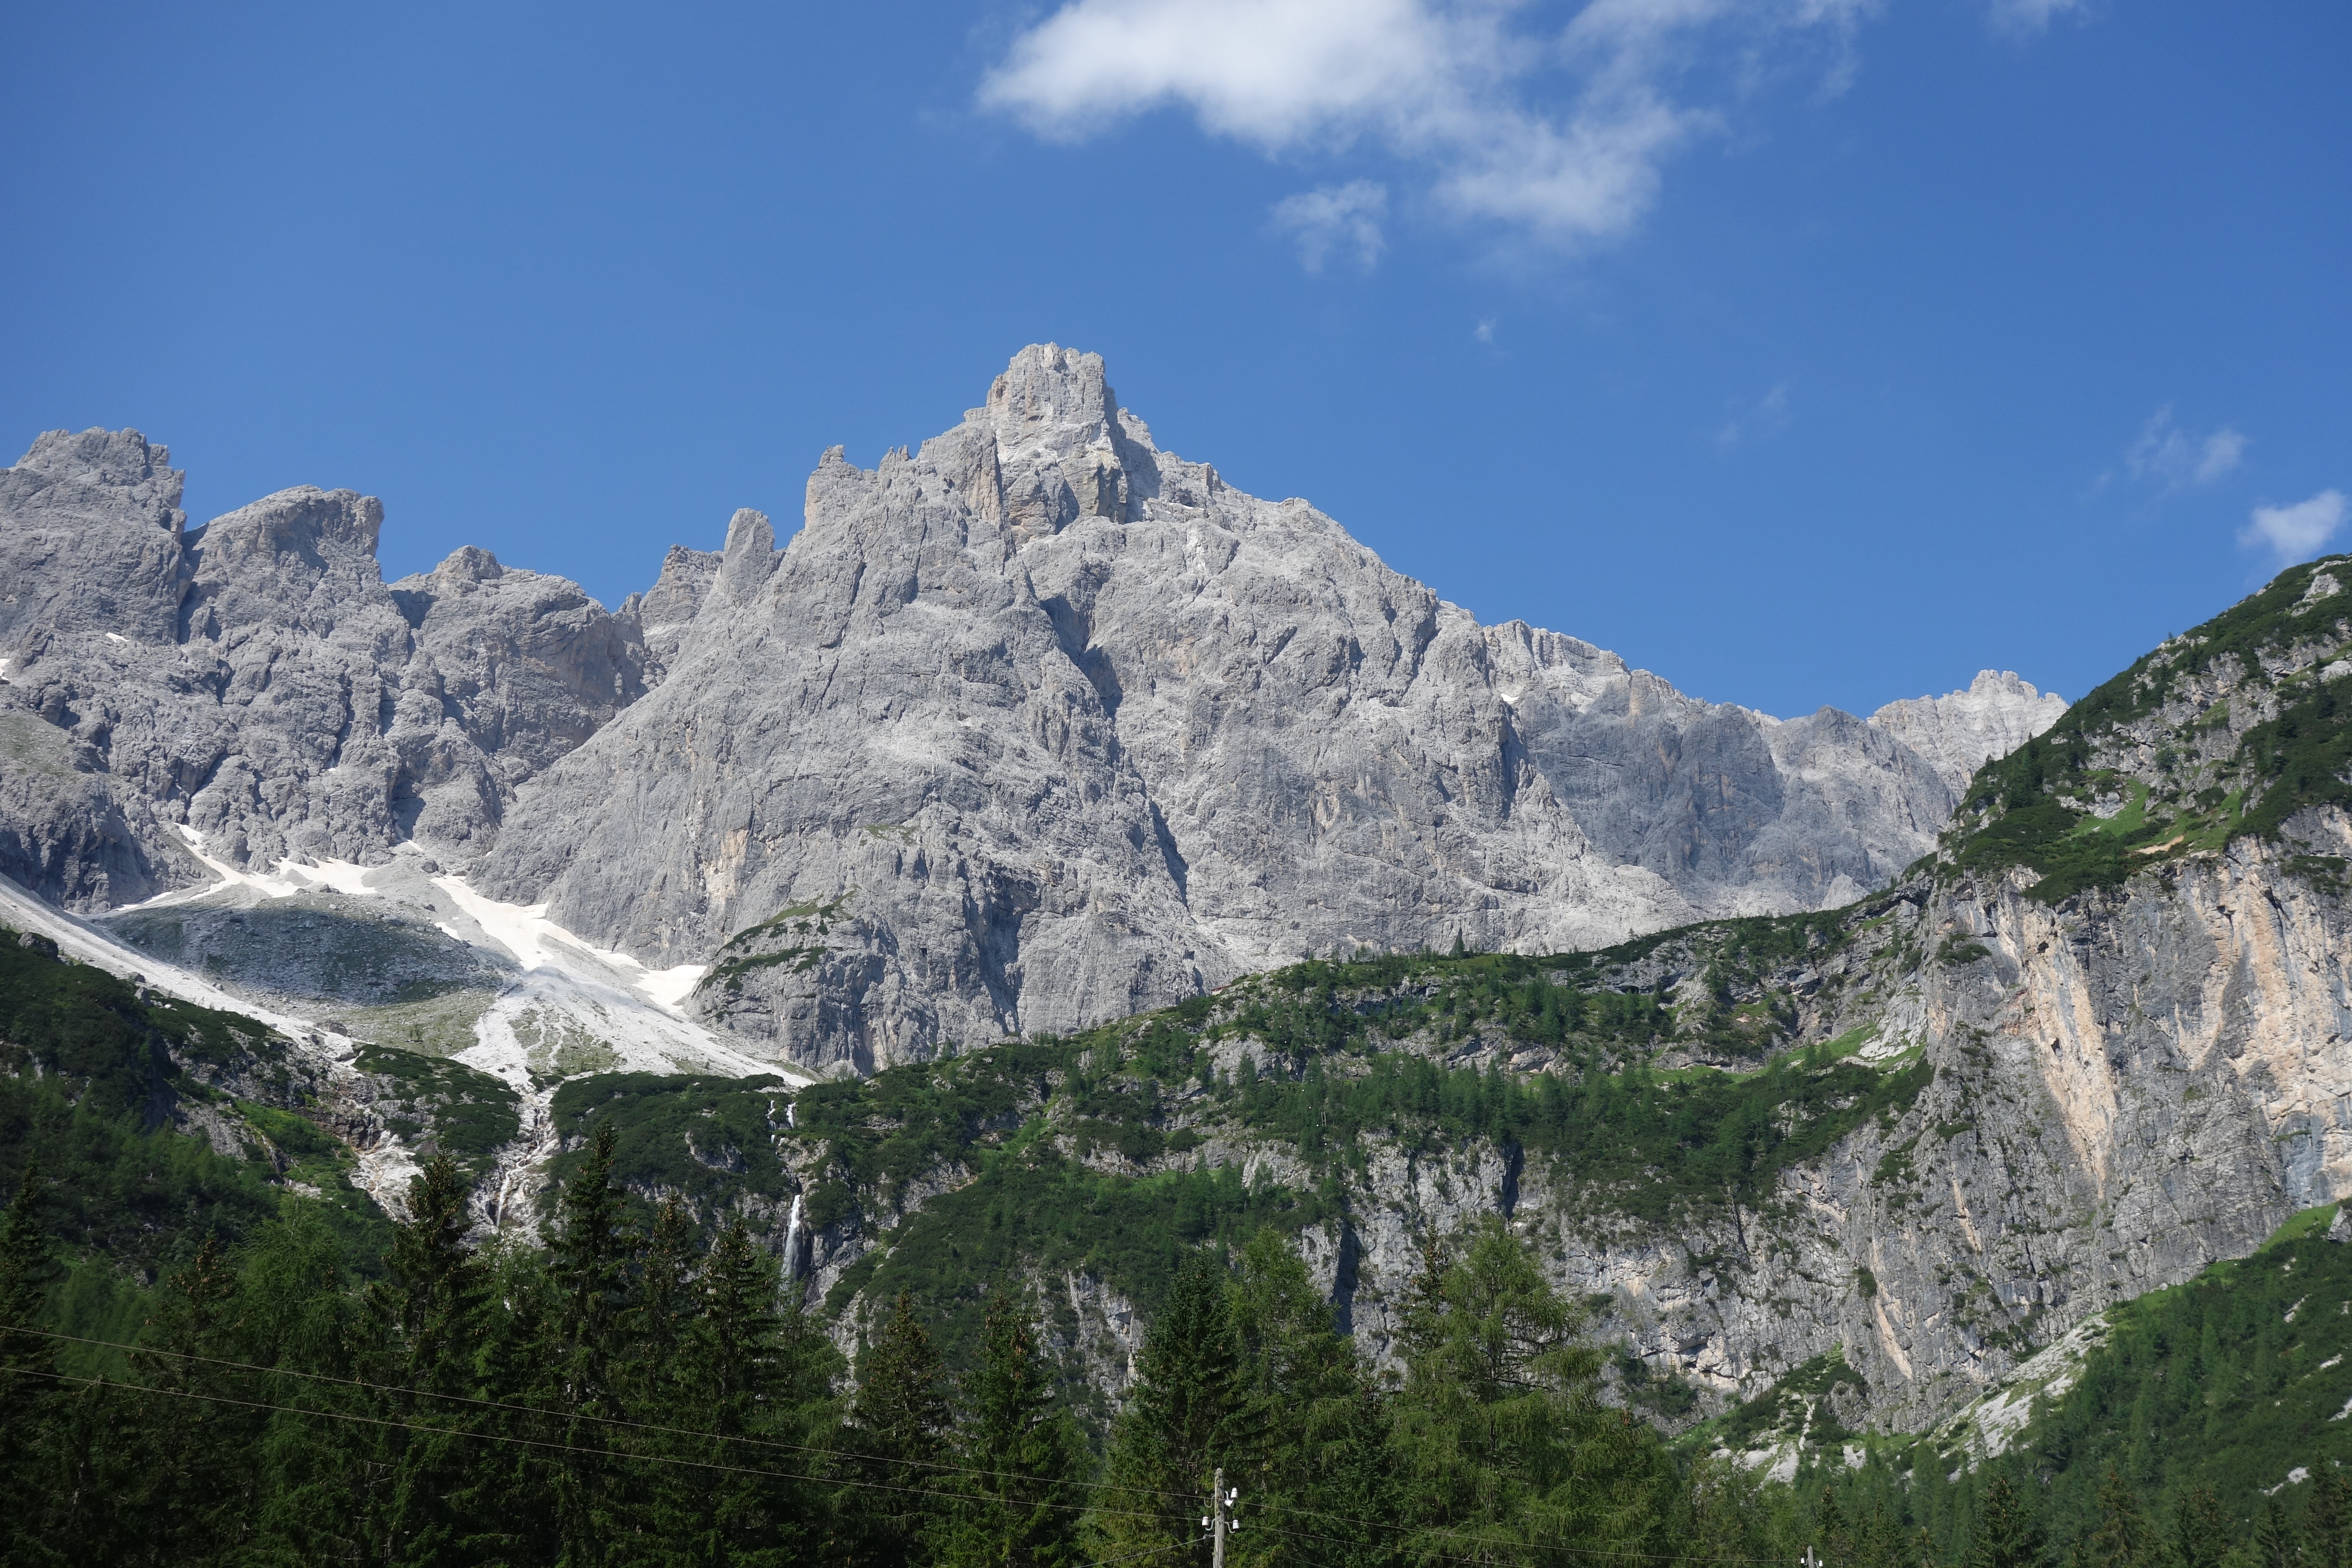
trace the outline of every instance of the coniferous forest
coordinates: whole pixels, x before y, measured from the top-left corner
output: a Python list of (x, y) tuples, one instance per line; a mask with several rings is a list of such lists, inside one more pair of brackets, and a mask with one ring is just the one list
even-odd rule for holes
[[(293, 1197), (233, 1247), (207, 1237), (144, 1298), (136, 1330), (119, 1343), (50, 1327), (57, 1251), (42, 1218), (53, 1198), (37, 1167), (25, 1171), (0, 1228), (0, 1448), (11, 1507), (0, 1512), (7, 1563), (1057, 1564), (1207, 1562), (1211, 1478), (1234, 1492), (1231, 1562), (1317, 1563), (1822, 1563), (1853, 1568), (2341, 1568), (2352, 1545), (2352, 1490), (2334, 1467), (2247, 1519), (2200, 1481), (2147, 1491), (2164, 1468), (2144, 1447), (2111, 1455), (2086, 1505), (2061, 1518), (2046, 1458), (1910, 1486), (1876, 1453), (1860, 1468), (1818, 1463), (1779, 1483), (1667, 1441), (1606, 1394), (1605, 1356), (1502, 1218), (1424, 1243), (1399, 1370), (1366, 1366), (1293, 1250), (1270, 1228), (1234, 1249), (1192, 1249), (1151, 1323), (1124, 1410), (1092, 1434), (1058, 1402), (1034, 1301), (1006, 1288), (991, 1292), (977, 1358), (953, 1376), (908, 1295), (890, 1302), (845, 1360), (739, 1222), (706, 1236), (675, 1202), (634, 1224), (614, 1183), (609, 1123), (552, 1201), (545, 1247), (469, 1241), (467, 1179), (446, 1154), (425, 1166), (372, 1278), (358, 1278), (324, 1204)], [(2121, 1399), (2143, 1421), (2167, 1324), (2160, 1306), (2134, 1339), (2139, 1370), (2104, 1363), (2081, 1438)], [(2202, 1346), (2227, 1354), (2228, 1325), (2204, 1324)]]
[[(243, 1019), (164, 1001), (28, 938), (0, 944), (0, 1560), (8, 1563), (959, 1564), (1206, 1563), (1213, 1478), (1235, 1493), (1234, 1563), (1815, 1563), (1865, 1568), (2352, 1568), (2352, 1503), (2338, 1459), (2350, 1432), (2325, 1373), (2352, 1350), (2352, 1250), (2323, 1234), (2333, 1207), (2308, 1213), (2258, 1254), (2119, 1308), (2074, 1383), (1997, 1457), (1838, 1427), (1831, 1404), (1845, 1364), (1832, 1356), (1671, 1439), (1650, 1417), (1675, 1404), (1548, 1279), (1528, 1241), (1501, 1215), (1421, 1241), (1396, 1357), (1372, 1365), (1304, 1265), (1278, 1209), (1236, 1200), (1197, 1227), (1140, 1227), (1129, 1241), (1155, 1254), (1146, 1334), (1119, 1402), (1076, 1403), (1030, 1273), (981, 1247), (915, 1291), (890, 1285), (847, 1334), (737, 1215), (644, 1197), (621, 1157), (644, 1118), (583, 1117), (532, 1229), (483, 1230), (475, 1213), (481, 1147), (513, 1136), (512, 1111), (446, 1064), (381, 1051), (364, 1059), (398, 1106), (432, 1100), (443, 1148), (414, 1177), (395, 1223), (350, 1184), (349, 1152), (312, 1119), (224, 1095), (223, 1083), (301, 1103), (292, 1061)], [(1793, 1428), (1796, 1469), (1772, 1479), (1717, 1455)], [(1499, 1079), (1461, 1074), (1462, 1115), (1512, 1113)], [(841, 1092), (809, 1090), (803, 1110), (829, 1128)]]

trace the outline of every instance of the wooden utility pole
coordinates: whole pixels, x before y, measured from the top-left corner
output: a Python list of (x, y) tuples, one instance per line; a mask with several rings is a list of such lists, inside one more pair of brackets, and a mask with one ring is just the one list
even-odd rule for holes
[(1215, 1469), (1213, 1487), (1213, 1568), (1224, 1568), (1225, 1553), (1226, 1510), (1227, 1504), (1223, 1469)]

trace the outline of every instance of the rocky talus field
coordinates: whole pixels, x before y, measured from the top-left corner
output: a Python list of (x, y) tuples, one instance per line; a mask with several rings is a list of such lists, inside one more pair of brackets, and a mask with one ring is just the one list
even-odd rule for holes
[[(2243, 1258), (2352, 1191), (2352, 1076), (2345, 895), (2352, 854), (2352, 560), (2301, 565), (2069, 706), (2004, 672), (1943, 697), (1782, 720), (1695, 699), (1572, 637), (1475, 619), (1381, 563), (1305, 500), (1262, 501), (1160, 447), (1088, 354), (1025, 348), (958, 426), (866, 471), (826, 453), (790, 539), (745, 510), (716, 552), (670, 549), (652, 589), (609, 611), (571, 584), (462, 550), (430, 574), (383, 582), (374, 499), (302, 487), (191, 529), (166, 453), (133, 432), (44, 435), (0, 482), (0, 916), (24, 994), (86, 985), (146, 1055), (135, 1072), (10, 1041), (10, 1092), (106, 1094), (247, 1172), (225, 1204), (312, 1191), (377, 1224), (428, 1152), (463, 1155), (482, 1233), (532, 1234), (545, 1186), (609, 1123), (632, 1201), (745, 1217), (846, 1344), (902, 1289), (963, 1344), (986, 1280), (1032, 1285), (1074, 1406), (1107, 1419), (1181, 1250), (1274, 1226), (1298, 1249), (1360, 1346), (1387, 1360), (1424, 1242), (1502, 1213), (1610, 1345), (1610, 1394), (1674, 1431), (1774, 1466), (1874, 1433), (1920, 1434), (1948, 1458), (2016, 1441), (2034, 1392), (2063, 1389), (2124, 1305)], [(91, 1256), (142, 1257), (131, 1230), (90, 1232)], [(2327, 1362), (2311, 1389), (2352, 1399), (2352, 1370)]]

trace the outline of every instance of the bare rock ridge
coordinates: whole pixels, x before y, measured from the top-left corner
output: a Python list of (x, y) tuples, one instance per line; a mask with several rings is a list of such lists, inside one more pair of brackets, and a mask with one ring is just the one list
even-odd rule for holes
[(0, 482), (0, 870), (61, 906), (112, 909), (206, 876), (183, 846), (257, 871), (285, 859), (381, 862), (407, 843), (649, 968), (709, 963), (691, 1009), (764, 1055), (862, 1070), (1014, 1032), (1066, 1028), (1164, 1003), (1297, 956), (1365, 946), (1564, 949), (1714, 915), (1831, 907), (1883, 885), (1931, 845), (1973, 766), (2050, 723), (2063, 703), (1990, 671), (1966, 692), (1894, 704), (1868, 721), (1827, 709), (1791, 721), (1695, 700), (1591, 645), (1516, 623), (1490, 628), (1384, 564), (1304, 500), (1263, 501), (1157, 446), (1087, 353), (1026, 348), (957, 427), (866, 472), (828, 451), (809, 481), (803, 525), (782, 549), (766, 515), (739, 510), (719, 552), (671, 549), (655, 587), (610, 614), (573, 584), (462, 549), (431, 573), (384, 584), (374, 554), (383, 506), (350, 491), (294, 488), (189, 530), (167, 452), (133, 432), (46, 433)]
[(1830, 710), (1790, 722), (1693, 700), (1589, 644), (1517, 624), (1490, 628), (1384, 564), (1304, 500), (1263, 501), (1157, 446), (1143, 421), (1119, 406), (1097, 357), (1046, 345), (1025, 349), (955, 429), (862, 471), (829, 451), (809, 481), (803, 528), (778, 552), (765, 517), (740, 512), (664, 685), (524, 789), (481, 879), (495, 897), (548, 905), (567, 929), (656, 964), (718, 958), (693, 1001), (701, 1015), (799, 1062), (871, 1068), (1015, 1032), (1066, 1028), (1171, 1001), (1267, 964), (1358, 946), (1566, 949), (1718, 913), (1786, 910), (1848, 902), (1925, 852), (1953, 805), (1948, 773), (1978, 735), (2045, 722), (2055, 703), (2022, 686), (1982, 689), (1975, 730), (1919, 704), (1926, 754), (1885, 728)]
[(2042, 694), (2011, 671), (1980, 671), (1968, 689), (1939, 698), (1910, 699), (1889, 702), (1870, 719), (1932, 763), (1955, 795), (1964, 790), (1974, 771), (1987, 759), (2004, 756), (2049, 729), (2066, 711), (2067, 702), (2055, 693)]
[(610, 615), (566, 580), (505, 569), (485, 551), (462, 549), (431, 574), (384, 584), (374, 554), (383, 509), (373, 498), (298, 486), (188, 531), (167, 451), (133, 432), (47, 433), (0, 483), (0, 871), (55, 902), (80, 910), (115, 907), (205, 879), (182, 845), (186, 833), (227, 863), (266, 868), (283, 859), (381, 861), (404, 840), (459, 858), (487, 847), (517, 784), (644, 693), (644, 660), (635, 621)]

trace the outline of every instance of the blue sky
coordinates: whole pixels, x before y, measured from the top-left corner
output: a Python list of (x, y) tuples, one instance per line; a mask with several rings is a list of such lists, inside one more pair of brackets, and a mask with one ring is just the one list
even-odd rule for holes
[(1517, 616), (1606, 645), (1698, 695), (1785, 714), (1948, 689), (1990, 665), (2073, 695), (2333, 539), (2352, 479), (2352, 13), (2341, 1), (1687, 0), (1454, 5), (1423, 0), (1082, 0), (1034, 5), (40, 7), (12, 16), (0, 100), (9, 238), (0, 248), (0, 441), (13, 457), (43, 427), (131, 425), (173, 446), (198, 521), (287, 484), (347, 485), (384, 498), (387, 574), (423, 569), (461, 542), (579, 579), (608, 604), (649, 583), (669, 542), (714, 547), (739, 504), (796, 525), (806, 471), (836, 441), (859, 463), (950, 426), (1021, 343), (1048, 339), (1097, 351), (1160, 442), (1265, 496), (1307, 496), (1389, 560), (1489, 621)]

